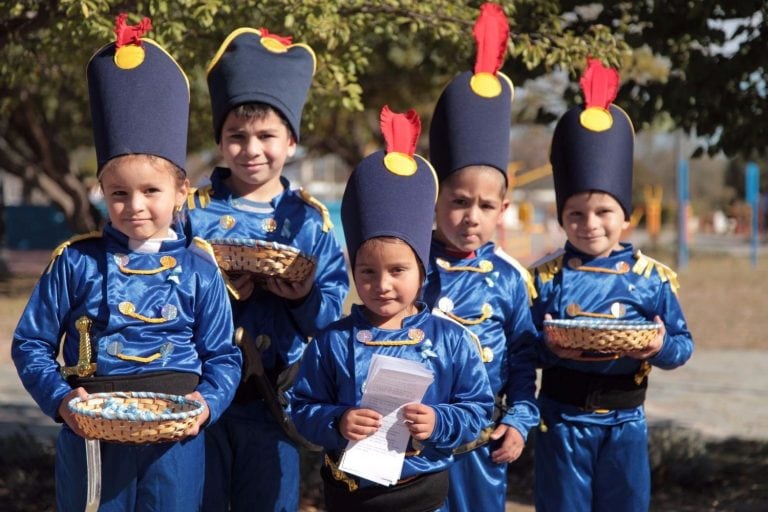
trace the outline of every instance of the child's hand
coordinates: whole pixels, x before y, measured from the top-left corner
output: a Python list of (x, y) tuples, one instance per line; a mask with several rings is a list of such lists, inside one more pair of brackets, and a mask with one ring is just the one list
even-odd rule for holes
[(196, 417), (196, 421), (184, 434), (185, 437), (190, 437), (198, 435), (202, 427), (208, 420), (210, 416), (210, 411), (204, 398), (198, 391), (185, 395), (185, 399), (194, 400), (202, 403), (204, 407), (202, 413)]
[(83, 387), (79, 387), (74, 389), (63, 398), (59, 406), (58, 411), (59, 415), (75, 434), (85, 438), (86, 436), (77, 423), (73, 413), (69, 410), (68, 403), (73, 399), (77, 397), (84, 399), (89, 395)]
[(654, 322), (659, 325), (658, 334), (648, 345), (645, 350), (628, 352), (627, 356), (632, 358), (644, 360), (654, 356), (661, 350), (666, 333), (665, 325), (658, 315), (654, 317)]
[(268, 278), (265, 282), (265, 288), (272, 293), (280, 297), (290, 300), (299, 301), (305, 298), (310, 292), (314, 284), (315, 273), (315, 268), (303, 281), (297, 282), (290, 282), (282, 279), (274, 278)]
[(231, 281), (232, 286), (236, 288), (239, 296), (239, 300), (243, 301), (250, 297), (255, 288), (255, 283), (252, 274), (246, 272), (240, 275), (235, 276)]
[(339, 423), (339, 430), (342, 436), (348, 440), (353, 441), (359, 441), (377, 432), (381, 425), (382, 415), (372, 409), (350, 408), (343, 414)]
[[(579, 349), (572, 349), (560, 347), (550, 340), (548, 335), (546, 331), (544, 331), (544, 336), (545, 342), (549, 350), (554, 353), (558, 357), (564, 359), (581, 359), (583, 351)], [(545, 320), (551, 320), (552, 316), (547, 313), (544, 317)]]
[(489, 437), (493, 440), (497, 440), (503, 438), (502, 442), (499, 448), (490, 453), (494, 463), (500, 464), (514, 461), (521, 455), (525, 443), (522, 436), (517, 429), (504, 424), (499, 424)]
[(426, 405), (419, 403), (411, 403), (402, 407), (402, 415), (405, 422), (412, 437), (417, 440), (422, 441), (428, 439), (433, 432), (435, 425), (435, 414), (434, 409)]

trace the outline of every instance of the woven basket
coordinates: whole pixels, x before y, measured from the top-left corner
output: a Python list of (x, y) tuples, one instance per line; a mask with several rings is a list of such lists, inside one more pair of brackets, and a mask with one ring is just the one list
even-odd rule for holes
[(544, 320), (544, 329), (549, 339), (555, 344), (563, 348), (576, 349), (606, 353), (617, 353), (644, 350), (658, 333), (659, 327), (656, 323), (645, 321), (600, 320), (582, 319), (561, 320)]
[(123, 443), (142, 444), (173, 441), (178, 440), (196, 422), (196, 417), (203, 412), (204, 407), (202, 403), (184, 398), (180, 396), (146, 392), (113, 392), (90, 394), (87, 399), (73, 398), (68, 405), (70, 410), (74, 415), (79, 427), (83, 430), (88, 438)]
[(209, 241), (213, 248), (215, 256), (221, 268), (228, 273), (237, 273), (250, 272), (259, 277), (277, 277), (292, 282), (298, 282), (303, 280), (314, 270), (315, 260), (295, 248), (273, 242), (249, 239), (215, 239)]

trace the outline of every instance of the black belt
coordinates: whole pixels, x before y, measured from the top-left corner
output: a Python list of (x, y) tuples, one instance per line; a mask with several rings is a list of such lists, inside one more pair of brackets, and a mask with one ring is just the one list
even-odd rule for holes
[(115, 375), (86, 377), (70, 376), (66, 381), (74, 388), (82, 386), (89, 393), (96, 393), (120, 391), (137, 391), (163, 393), (183, 396), (193, 392), (199, 383), (200, 378), (197, 374), (186, 372), (164, 371), (130, 375)]
[(541, 394), (546, 397), (560, 402), (593, 411), (600, 409), (627, 409), (636, 407), (644, 403), (648, 382), (647, 376), (642, 378), (639, 385), (635, 380), (635, 374), (618, 375), (587, 373), (563, 367), (545, 368), (542, 372)]
[[(449, 478), (447, 470), (433, 473), (427, 473), (403, 480), (392, 486), (373, 485), (364, 487), (359, 487), (352, 491), (346, 481), (337, 479), (328, 464), (324, 464), (321, 469), (321, 474), (324, 484), (325, 507), (330, 511), (339, 511), (364, 510), (368, 512), (421, 512), (434, 511), (442, 505), (448, 495)], [(351, 476), (344, 473), (344, 477), (351, 478)]]

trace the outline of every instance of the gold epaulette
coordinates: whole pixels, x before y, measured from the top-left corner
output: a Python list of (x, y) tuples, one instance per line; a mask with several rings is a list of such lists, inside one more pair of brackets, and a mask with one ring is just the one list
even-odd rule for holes
[(633, 255), (637, 260), (632, 269), (633, 272), (646, 278), (650, 277), (655, 268), (662, 282), (669, 282), (672, 290), (676, 295), (679, 285), (676, 273), (669, 267), (641, 253), (638, 249)]
[(534, 275), (538, 274), (543, 284), (553, 279), (555, 275), (561, 271), (564, 252), (563, 248), (559, 250), (548, 254), (531, 265)]
[(208, 260), (212, 262), (218, 267), (218, 262), (215, 257), (215, 253), (211, 244), (207, 241), (199, 237), (195, 236), (192, 240), (190, 247), (193, 253), (197, 254)]
[(523, 279), (527, 287), (529, 305), (532, 305), (533, 301), (538, 295), (531, 273), (522, 264), (499, 247), (497, 247), (494, 252), (501, 258), (507, 262), (515, 268)]
[(46, 273), (50, 272), (53, 264), (57, 257), (61, 255), (66, 248), (74, 243), (84, 240), (94, 238), (98, 238), (102, 236), (102, 231), (93, 231), (88, 233), (76, 235), (66, 241), (62, 243), (53, 250), (49, 264), (46, 269)]
[[(194, 188), (190, 189), (187, 199), (187, 206), (189, 210), (191, 210), (197, 207), (197, 203), (198, 201), (201, 208), (205, 208), (209, 205), (211, 200), (210, 197), (212, 189), (212, 185), (209, 184), (201, 188)], [(195, 197), (199, 198), (197, 202), (195, 201)]]
[(240, 300), (240, 295), (227, 274), (221, 270), (215, 257), (215, 253), (211, 244), (207, 241), (199, 237), (194, 237), (190, 246), (192, 252), (199, 255), (205, 259), (212, 261), (220, 270), (220, 273), (224, 280), (227, 290), (236, 300)]
[(302, 200), (320, 212), (323, 220), (323, 224), (322, 228), (323, 232), (327, 232), (333, 228), (333, 224), (327, 207), (301, 187), (299, 190), (299, 194)]

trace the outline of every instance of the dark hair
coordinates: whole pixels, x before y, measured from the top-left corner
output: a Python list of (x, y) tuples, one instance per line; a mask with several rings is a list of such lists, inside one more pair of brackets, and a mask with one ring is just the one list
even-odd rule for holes
[(414, 250), (412, 246), (400, 238), (392, 236), (378, 236), (365, 240), (358, 248), (358, 252), (365, 247), (376, 247), (386, 243), (393, 244), (399, 244), (407, 246), (411, 250), (414, 255), (419, 268), (420, 282), (423, 283), (426, 277), (426, 273), (423, 265), (415, 250)]
[(502, 181), (502, 185), (500, 191), (500, 196), (502, 199), (506, 196), (508, 189), (507, 181), (503, 174), (496, 167), (482, 164), (475, 164), (466, 166), (452, 173), (445, 178), (442, 183), (449, 185), (455, 180), (460, 173), (471, 167), (480, 169), (485, 173), (496, 174), (500, 176)]
[(237, 119), (256, 119), (260, 120), (266, 118), (271, 113), (275, 113), (279, 118), (290, 134), (295, 138), (295, 135), (292, 130), (288, 121), (281, 111), (266, 103), (260, 102), (253, 102), (249, 103), (245, 103), (232, 108), (230, 111)]

